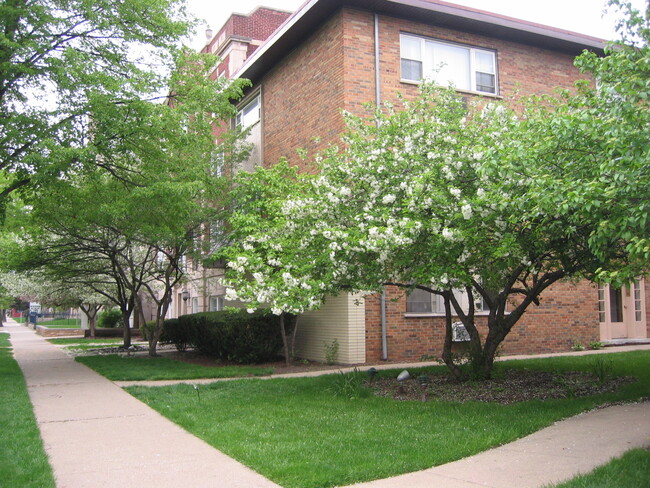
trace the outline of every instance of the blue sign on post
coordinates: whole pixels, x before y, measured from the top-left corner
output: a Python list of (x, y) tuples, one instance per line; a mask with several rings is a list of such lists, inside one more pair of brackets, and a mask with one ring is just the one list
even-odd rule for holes
[(29, 322), (35, 325), (36, 326), (38, 313), (35, 311), (31, 311), (29, 314)]

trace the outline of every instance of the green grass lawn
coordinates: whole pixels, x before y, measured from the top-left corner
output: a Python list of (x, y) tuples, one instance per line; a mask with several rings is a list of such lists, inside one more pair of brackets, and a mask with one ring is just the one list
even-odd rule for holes
[[(476, 402), (460, 403), (435, 401), (421, 402), (402, 402), (373, 396), (351, 399), (333, 395), (331, 390), (341, 375), (330, 375), (312, 378), (257, 380), (251, 379), (216, 383), (199, 387), (199, 391), (188, 385), (152, 388), (130, 387), (128, 391), (192, 433), (286, 488), (330, 487), (392, 476), (450, 462), (520, 438), (560, 420), (611, 401), (639, 399), (650, 394), (650, 351), (609, 354), (615, 375), (635, 376), (638, 380), (622, 387), (618, 392), (589, 397), (530, 401), (507, 405)], [(499, 363), (498, 368), (526, 368), (555, 371), (566, 370), (590, 370), (594, 358), (574, 356)], [(443, 370), (428, 368), (429, 373)]]
[(128, 357), (116, 355), (106, 355), (104, 356), (84, 356), (76, 357), (75, 360), (88, 366), (109, 379), (115, 381), (156, 380), (180, 379), (220, 378), (270, 375), (274, 369), (251, 366), (220, 366), (210, 367), (190, 364), (163, 357), (153, 358), (142, 356), (134, 356)]
[(47, 338), (48, 341), (53, 344), (62, 345), (75, 344), (92, 345), (96, 347), (107, 344), (109, 345), (120, 344), (124, 342), (123, 338), (89, 338), (80, 337), (76, 338)]
[(0, 485), (10, 487), (27, 487), (42, 488), (55, 487), (53, 475), (43, 448), (41, 437), (35, 419), (22, 372), (13, 357), (9, 345), (8, 334), (0, 332), (0, 460)]
[(554, 488), (641, 488), (650, 486), (650, 450), (644, 449), (635, 449), (628, 452), (624, 455), (597, 469), (590, 473), (578, 476), (571, 480), (554, 486)]

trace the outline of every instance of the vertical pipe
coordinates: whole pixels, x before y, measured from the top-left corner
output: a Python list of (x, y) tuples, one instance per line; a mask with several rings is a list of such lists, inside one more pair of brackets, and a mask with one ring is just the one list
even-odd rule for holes
[[(375, 103), (378, 109), (381, 104), (380, 73), (380, 67), (379, 56), (380, 52), (379, 43), (379, 18), (377, 12), (374, 15), (374, 35), (375, 57)], [(388, 360), (387, 335), (386, 310), (386, 293), (384, 288), (381, 295), (381, 331), (382, 353), (382, 360)]]
[(386, 310), (386, 293), (384, 288), (381, 295), (381, 329), (382, 351), (382, 360), (388, 360), (387, 337), (387, 333)]

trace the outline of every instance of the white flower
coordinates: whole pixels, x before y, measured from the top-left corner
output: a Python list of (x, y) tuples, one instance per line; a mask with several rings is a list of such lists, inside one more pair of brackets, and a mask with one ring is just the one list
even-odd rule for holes
[(390, 194), (383, 197), (382, 202), (384, 204), (388, 204), (392, 203), (396, 200), (396, 196), (392, 194)]
[(454, 236), (453, 232), (449, 229), (448, 228), (444, 228), (442, 231), (442, 234), (443, 238), (450, 240), (453, 240)]
[(461, 207), (461, 212), (463, 216), (466, 220), (469, 220), (471, 218), (472, 214), (472, 209), (470, 205), (468, 204), (466, 204)]
[(461, 190), (457, 188), (450, 188), (450, 192), (455, 198), (459, 198), (461, 195)]
[(235, 290), (231, 288), (227, 288), (226, 290), (225, 299), (229, 301), (233, 301), (239, 299)]
[(253, 308), (247, 308), (247, 312), (250, 314), (254, 313), (255, 311), (255, 309)]

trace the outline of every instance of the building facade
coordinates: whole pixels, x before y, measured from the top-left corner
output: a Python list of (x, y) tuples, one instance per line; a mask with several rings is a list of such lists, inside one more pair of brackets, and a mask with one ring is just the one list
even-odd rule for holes
[[(233, 16), (204, 48), (223, 57), (217, 75), (251, 79), (253, 85), (238, 107), (237, 124), (254, 125), (250, 136), (256, 147), (250, 164), (272, 165), (283, 157), (311, 172), (297, 153), (298, 149), (313, 153), (336, 141), (344, 128), (341, 110), (364, 115), (366, 103), (397, 102), (399, 93), (407, 97), (417, 96), (419, 79), (432, 76), (443, 85), (453, 82), (457, 90), (468, 99), (478, 96), (514, 102), (521, 96), (551, 94), (557, 87), (568, 88), (584, 76), (573, 65), (574, 57), (585, 49), (601, 52), (605, 44), (599, 39), (434, 0), (309, 0), (294, 15), (262, 8), (246, 16)], [(326, 343), (339, 342), (339, 361), (345, 363), (375, 362), (381, 359), (416, 360), (422, 357), (439, 356), (444, 338), (444, 319), (430, 298), (405, 297), (403, 290), (388, 287), (383, 295), (360, 299), (347, 295), (330, 298), (321, 310), (305, 314), (300, 320), (297, 341), (300, 356), (323, 361)], [(618, 291), (588, 283), (558, 283), (543, 293), (540, 306), (532, 306), (508, 336), (503, 346), (503, 354), (554, 352), (568, 350), (575, 343), (586, 345), (595, 341), (639, 340), (648, 339), (650, 289), (642, 279)], [(199, 311), (209, 309), (209, 299), (223, 295), (216, 273), (204, 281), (211, 294), (195, 297)]]

